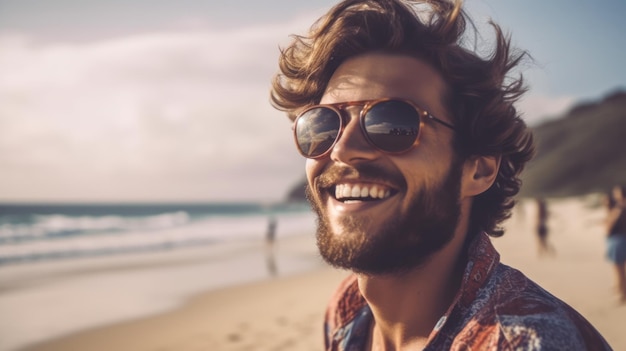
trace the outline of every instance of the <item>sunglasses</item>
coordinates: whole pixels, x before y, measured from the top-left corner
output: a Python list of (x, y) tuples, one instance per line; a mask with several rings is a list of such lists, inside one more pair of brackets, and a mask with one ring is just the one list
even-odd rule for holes
[(362, 106), (359, 116), (361, 130), (369, 143), (378, 150), (391, 154), (397, 154), (405, 152), (418, 144), (419, 136), (424, 123), (424, 119), (435, 121), (453, 130), (454, 126), (433, 116), (410, 101), (401, 99), (384, 98), (374, 100), (354, 101), (329, 104), (314, 105), (306, 109), (296, 117), (293, 130), (296, 144), (299, 151), (306, 158), (321, 158), (329, 153), (341, 136), (346, 124), (345, 118), (341, 111), (351, 106)]

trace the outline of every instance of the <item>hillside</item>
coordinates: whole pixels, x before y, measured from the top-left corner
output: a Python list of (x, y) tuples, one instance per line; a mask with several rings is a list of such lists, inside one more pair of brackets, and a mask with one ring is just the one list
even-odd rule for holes
[(626, 183), (626, 92), (621, 91), (609, 95), (601, 101), (578, 105), (562, 117), (537, 126), (533, 128), (537, 144), (537, 155), (529, 164), (523, 176), (522, 196), (571, 196), (606, 190), (615, 184)]
[[(534, 127), (533, 130), (537, 144), (537, 155), (527, 166), (522, 178), (524, 182), (520, 196), (528, 197), (541, 196), (556, 197), (580, 195), (588, 193), (608, 190), (614, 184), (626, 183), (626, 91), (616, 91), (600, 101), (577, 105), (562, 117)], [(287, 201), (304, 201), (305, 179), (290, 188)]]

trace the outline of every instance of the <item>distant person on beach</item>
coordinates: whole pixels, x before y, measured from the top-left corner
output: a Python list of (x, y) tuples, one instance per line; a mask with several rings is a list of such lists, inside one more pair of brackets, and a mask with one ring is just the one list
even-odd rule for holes
[(268, 220), (268, 224), (266, 234), (266, 260), (267, 266), (269, 273), (273, 276), (277, 274), (277, 269), (275, 259), (275, 239), (276, 235), (277, 221), (276, 217), (272, 215)]
[(325, 323), (326, 350), (609, 350), (607, 342), (580, 314), (517, 271), (501, 263), (488, 235), (496, 237), (503, 235), (502, 222), (509, 216), (520, 186), (519, 174), (534, 152), (532, 135), (513, 105), (525, 90), (520, 78), (509, 73), (525, 56), (510, 48), (509, 39), (495, 23), (495, 44), (491, 55), (483, 56), (473, 51), (469, 40), (480, 36), (465, 35), (465, 27), (473, 28), (459, 1), (346, 0), (339, 3), (315, 23), (307, 34), (293, 36), (292, 42), (280, 50), (279, 73), (273, 81), (271, 95), (273, 106), (286, 112), (293, 122), (292, 131), (298, 151), (306, 158), (307, 196), (318, 217), (317, 242), (322, 257), (331, 265), (354, 272), (339, 287), (327, 307)]
[(538, 243), (538, 252), (540, 256), (547, 254), (555, 254), (555, 249), (551, 244), (548, 239), (549, 230), (548, 225), (549, 212), (547, 203), (545, 199), (541, 198), (537, 198), (535, 202), (537, 207), (537, 215), (536, 232)]
[(276, 217), (274, 216), (270, 216), (268, 220), (268, 223), (266, 235), (266, 240), (267, 246), (272, 247), (273, 249), (276, 234), (277, 222)]
[(608, 207), (607, 226), (607, 257), (613, 265), (616, 273), (616, 286), (619, 297), (620, 303), (626, 303), (626, 190), (624, 186), (615, 186), (609, 195), (607, 203)]

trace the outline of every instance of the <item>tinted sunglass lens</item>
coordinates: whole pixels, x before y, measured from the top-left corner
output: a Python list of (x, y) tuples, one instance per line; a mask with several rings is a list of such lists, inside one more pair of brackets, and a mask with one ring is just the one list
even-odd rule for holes
[(418, 113), (414, 107), (406, 102), (391, 100), (378, 103), (371, 107), (364, 117), (364, 128), (371, 142), (380, 149), (389, 152), (401, 152), (407, 150), (414, 144), (419, 132), (420, 122)]
[(295, 128), (295, 137), (298, 148), (304, 157), (317, 157), (323, 154), (331, 148), (337, 138), (341, 125), (340, 117), (334, 110), (323, 107), (317, 107), (307, 111), (298, 118)]

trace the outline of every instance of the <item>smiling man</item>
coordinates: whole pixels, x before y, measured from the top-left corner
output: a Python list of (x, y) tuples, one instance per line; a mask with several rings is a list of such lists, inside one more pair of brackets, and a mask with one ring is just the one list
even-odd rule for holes
[(329, 264), (355, 272), (338, 289), (327, 309), (325, 331), (326, 350), (496, 350), (610, 350), (602, 336), (577, 312), (515, 270), (502, 264), (488, 236), (502, 236), (501, 222), (508, 217), (520, 185), (519, 174), (533, 153), (532, 135), (512, 105), (524, 91), (521, 80), (508, 77), (509, 71), (519, 63), (524, 54), (510, 55), (509, 42), (494, 23), (496, 38), (492, 56), (484, 58), (462, 46), (467, 18), (459, 4), (445, 1), (345, 0), (334, 7), (303, 36), (296, 36), (292, 44), (281, 51), (280, 70), (273, 83), (272, 104), (292, 117), (296, 147), (306, 159), (307, 196), (318, 216), (317, 242), (321, 255)]

